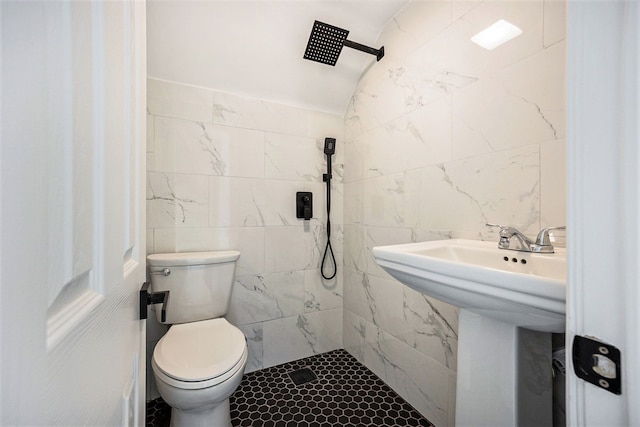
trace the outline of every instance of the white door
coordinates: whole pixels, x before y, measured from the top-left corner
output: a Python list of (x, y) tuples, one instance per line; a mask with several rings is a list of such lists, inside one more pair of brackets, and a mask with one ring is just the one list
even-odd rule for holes
[[(620, 348), (622, 391), (619, 396), (577, 378), (572, 370), (568, 370), (567, 407), (570, 425), (605, 426), (640, 426), (640, 132), (640, 4), (635, 0), (595, 1), (576, 1), (569, 2), (568, 27), (568, 119), (569, 234), (569, 271), (567, 341), (570, 345), (576, 335), (591, 336)], [(572, 366), (570, 351), (567, 366)]]
[(145, 2), (101, 1), (1, 1), (0, 5), (1, 63), (1, 251), (0, 255), (1, 349), (0, 425), (144, 425), (144, 322), (138, 319), (138, 290), (144, 280), (145, 241), (144, 237), (145, 103)]

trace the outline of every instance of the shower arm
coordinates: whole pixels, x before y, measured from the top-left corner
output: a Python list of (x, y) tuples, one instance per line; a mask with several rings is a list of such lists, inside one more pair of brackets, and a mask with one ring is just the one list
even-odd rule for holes
[(365, 45), (345, 39), (343, 43), (345, 47), (346, 46), (366, 53), (376, 56), (378, 62), (384, 57), (384, 45), (379, 49), (375, 49)]

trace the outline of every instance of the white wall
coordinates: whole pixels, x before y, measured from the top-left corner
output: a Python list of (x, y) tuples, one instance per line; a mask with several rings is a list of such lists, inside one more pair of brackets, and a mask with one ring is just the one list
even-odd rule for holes
[[(148, 79), (148, 124), (147, 249), (151, 253), (236, 249), (241, 251), (228, 321), (242, 329), (249, 341), (249, 358), (247, 372), (342, 347), (342, 199), (343, 119), (337, 116), (155, 79)], [(332, 243), (340, 266), (337, 278), (328, 282), (321, 279), (319, 267), (325, 244), (325, 185), (321, 180), (326, 167), (323, 151), (325, 137), (335, 137), (339, 141), (333, 162), (334, 180), (332, 199)], [(314, 198), (313, 220), (306, 222), (295, 217), (295, 195), (297, 191), (312, 191)], [(151, 318), (148, 322), (148, 359), (165, 328)], [(153, 387), (146, 398), (150, 399), (157, 396)]]
[[(377, 245), (459, 237), (497, 241), (497, 236), (483, 225), (488, 222), (512, 225), (534, 236), (542, 226), (565, 225), (565, 4), (559, 1), (538, 1), (431, 2), (413, 1), (388, 24), (377, 43), (385, 46), (386, 58), (369, 69), (358, 85), (345, 119), (345, 230), (344, 343), (346, 348), (438, 426), (454, 425), (457, 336), (457, 309), (417, 293), (392, 279), (374, 263), (370, 249)], [(490, 52), (470, 42), (472, 35), (503, 18), (523, 28), (523, 35)]]

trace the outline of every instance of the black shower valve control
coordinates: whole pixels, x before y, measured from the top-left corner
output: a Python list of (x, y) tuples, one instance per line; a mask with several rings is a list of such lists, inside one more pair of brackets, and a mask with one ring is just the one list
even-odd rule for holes
[(296, 217), (306, 220), (310, 220), (313, 215), (313, 194), (310, 192), (296, 192)]

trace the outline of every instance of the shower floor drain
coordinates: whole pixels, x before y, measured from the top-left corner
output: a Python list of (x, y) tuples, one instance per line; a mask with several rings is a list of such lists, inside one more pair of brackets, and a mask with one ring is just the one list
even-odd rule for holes
[(316, 375), (315, 375), (311, 369), (307, 368), (303, 368), (288, 373), (292, 380), (296, 386), (311, 382), (317, 379)]

